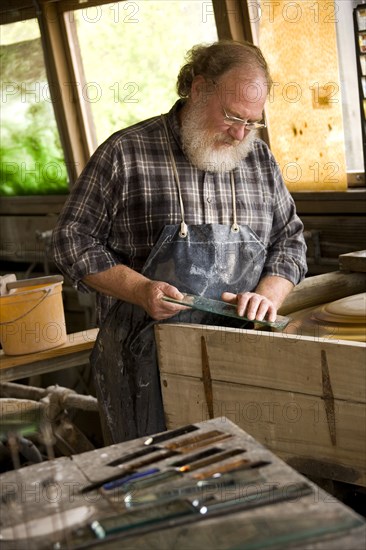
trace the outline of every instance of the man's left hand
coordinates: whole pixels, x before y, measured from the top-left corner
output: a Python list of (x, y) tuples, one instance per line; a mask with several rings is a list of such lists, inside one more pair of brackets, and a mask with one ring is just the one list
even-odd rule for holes
[(234, 294), (229, 292), (224, 292), (222, 295), (222, 299), (228, 303), (237, 304), (237, 309), (238, 315), (247, 317), (250, 320), (263, 320), (265, 319), (271, 322), (275, 322), (277, 310), (273, 302), (264, 296), (253, 292), (247, 292), (238, 294)]
[(264, 276), (261, 280), (253, 292), (244, 292), (237, 294), (225, 291), (222, 295), (222, 299), (227, 302), (237, 305), (238, 314), (242, 316), (244, 315), (251, 320), (266, 320), (272, 322), (276, 320), (277, 311), (280, 307), (286, 297), (291, 291), (294, 285), (288, 280), (279, 276)]

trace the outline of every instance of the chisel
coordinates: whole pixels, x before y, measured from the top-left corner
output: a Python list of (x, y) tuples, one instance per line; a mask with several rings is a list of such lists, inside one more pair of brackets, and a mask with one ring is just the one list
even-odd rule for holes
[(174, 442), (163, 445), (172, 450), (177, 450), (182, 453), (190, 452), (191, 450), (218, 442), (232, 437), (232, 434), (223, 432), (216, 430), (211, 430), (213, 431), (203, 432), (196, 435), (190, 436)]
[(148, 445), (160, 443), (174, 438), (200, 429), (196, 426), (191, 424), (179, 428), (174, 430), (172, 430), (148, 437), (144, 442), (144, 445)]
[(177, 454), (177, 452), (169, 450), (163, 450), (156, 456), (148, 456), (137, 462), (133, 462), (129, 465), (122, 468), (118, 473), (103, 479), (90, 484), (82, 489), (80, 493), (85, 493), (100, 488), (107, 483), (120, 479), (128, 475), (136, 473), (137, 469), (163, 460)]

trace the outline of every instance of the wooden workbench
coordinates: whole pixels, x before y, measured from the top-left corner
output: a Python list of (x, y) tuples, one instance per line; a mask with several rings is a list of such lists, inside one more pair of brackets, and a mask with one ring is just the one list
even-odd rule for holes
[(66, 343), (58, 347), (43, 351), (29, 354), (16, 356), (5, 355), (1, 349), (0, 354), (0, 382), (6, 382), (29, 377), (38, 374), (42, 374), (64, 369), (80, 366), (88, 363), (90, 354), (95, 342), (98, 333), (98, 329), (89, 329), (81, 332), (69, 334)]
[[(65, 457), (2, 474), (0, 480), (2, 498), (1, 507), (1, 550), (17, 549), (40, 550), (47, 548), (114, 548), (177, 550), (211, 548), (217, 550), (250, 550), (266, 548), (278, 549), (293, 548), (300, 550), (338, 550), (363, 548), (366, 535), (365, 522), (363, 518), (296, 472), (228, 419), (223, 417), (193, 425), (194, 431), (163, 441), (152, 442), (158, 448), (142, 457), (150, 457), (150, 465), (140, 466), (136, 464), (141, 458), (132, 458), (122, 466), (110, 466), (111, 461), (122, 460), (127, 454), (148, 450), (143, 438), (70, 457)], [(95, 519), (102, 525), (105, 518), (123, 518), (130, 526), (136, 519), (136, 513), (155, 516), (157, 511), (172, 505), (172, 501), (162, 501), (141, 505), (141, 498), (148, 492), (155, 498), (156, 493), (196, 483), (194, 476), (206, 474), (241, 458), (250, 462), (252, 469), (241, 470), (241, 479), (230, 486), (222, 486), (219, 477), (215, 489), (202, 487), (185, 499), (190, 500), (214, 497), (215, 501), (231, 501), (238, 505), (237, 500), (249, 497), (255, 505), (248, 509), (237, 507), (226, 513), (203, 512), (169, 520), (163, 524), (148, 522), (138, 529), (115, 533), (101, 541), (93, 537), (89, 526)], [(145, 493), (138, 493), (133, 486), (130, 493), (140, 507), (127, 510), (124, 499), (126, 493), (115, 490), (107, 492), (97, 487), (84, 493), (85, 487), (117, 473), (122, 476), (129, 466), (139, 471), (154, 467), (165, 473), (179, 459), (186, 464), (197, 452), (217, 450), (216, 462), (183, 473), (177, 479), (145, 489)], [(273, 490), (272, 484), (286, 497), (277, 503), (272, 498), (261, 506), (256, 500)], [(203, 446), (202, 440), (206, 433), (213, 430), (225, 435), (226, 439)], [(192, 435), (201, 442), (194, 450), (180, 447)], [(305, 483), (307, 489), (289, 497), (289, 491), (298, 483)], [(172, 443), (177, 450), (174, 456), (160, 458)], [(220, 452), (231, 452), (232, 458), (220, 459)], [(83, 537), (76, 533), (74, 529), (76, 525), (84, 529)], [(178, 501), (183, 501), (179, 492)]]

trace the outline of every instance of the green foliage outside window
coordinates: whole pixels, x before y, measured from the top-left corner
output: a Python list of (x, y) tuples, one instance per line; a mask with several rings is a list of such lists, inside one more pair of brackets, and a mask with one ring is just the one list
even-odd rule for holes
[[(217, 41), (212, 3), (198, 0), (128, 0), (65, 13), (76, 25), (86, 82), (77, 82), (82, 98), (90, 105), (99, 144), (114, 132), (134, 123), (167, 111), (176, 100), (175, 81), (186, 52), (196, 43)], [(0, 62), (2, 70), (1, 87), (0, 196), (60, 194), (68, 193), (68, 177), (48, 86), (38, 24), (35, 19), (1, 26)]]
[(2, 70), (1, 116), (0, 167), (0, 195), (5, 196), (59, 194), (68, 193), (68, 180), (67, 173), (45, 72), (40, 38), (19, 41), (19, 28), (32, 31), (36, 20), (4, 26), (2, 32), (10, 43), (0, 46), (0, 59)]
[(82, 90), (83, 96), (90, 103), (99, 144), (114, 132), (140, 121), (168, 111), (177, 99), (175, 86), (178, 73), (187, 52), (196, 43), (217, 41), (217, 34), (212, 3), (199, 0), (128, 0), (76, 11), (68, 15), (75, 18), (82, 59), (87, 83)]

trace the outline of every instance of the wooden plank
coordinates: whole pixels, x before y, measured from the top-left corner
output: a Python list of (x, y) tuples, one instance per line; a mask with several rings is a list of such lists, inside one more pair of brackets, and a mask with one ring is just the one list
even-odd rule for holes
[(179, 374), (192, 377), (200, 378), (202, 370), (201, 361), (201, 338), (205, 339), (210, 366), (212, 380), (294, 392), (320, 397), (324, 397), (324, 386), (322, 376), (322, 358), (325, 354), (329, 372), (329, 377), (334, 398), (353, 402), (366, 403), (366, 381), (365, 377), (366, 345), (360, 342), (338, 341), (293, 335), (198, 325), (187, 325), (161, 324), (156, 326), (156, 336), (161, 374)]
[(6, 355), (0, 349), (0, 382), (7, 382), (38, 375), (76, 367), (88, 364), (90, 354), (98, 333), (98, 329), (90, 329), (75, 333), (69, 334), (67, 342), (59, 347), (30, 354), (15, 356)]
[(16, 215), (39, 215), (41, 214), (49, 216), (51, 214), (58, 214), (60, 213), (67, 198), (67, 195), (46, 195), (48, 196), (43, 196), (41, 201), (39, 196), (24, 196), (0, 197), (0, 214), (5, 216)]
[(31, 364), (40, 361), (45, 361), (50, 360), (74, 353), (92, 349), (98, 333), (98, 328), (90, 329), (75, 333), (68, 334), (66, 343), (55, 348), (29, 354), (16, 356), (5, 355), (3, 351), (0, 351), (0, 369), (6, 369), (12, 367), (28, 364)]
[[(205, 530), (201, 530), (195, 526), (190, 526), (185, 538), (182, 528), (171, 527), (168, 533), (164, 530), (157, 531), (147, 541), (146, 536), (133, 537), (131, 541), (133, 545), (128, 549), (139, 550), (160, 550), (183, 549), (182, 539), (185, 545), (184, 549), (194, 550), (200, 548), (227, 550), (231, 548), (250, 548), (256, 533), (273, 528), (274, 522), (278, 525), (297, 525), (294, 517), (289, 511), (289, 506), (280, 506), (282, 512), (275, 514), (270, 519), (262, 515), (262, 521), (257, 515), (257, 524), (235, 514), (226, 518), (224, 528), (220, 531), (220, 522), (215, 518), (206, 520)], [(331, 534), (326, 540), (317, 541), (314, 536), (311, 541), (294, 541), (290, 547), (286, 542), (286, 548), (296, 548), (296, 550), (337, 550), (364, 549), (364, 530), (354, 529), (346, 533), (342, 533), (337, 539)], [(341, 523), (343, 518), (337, 514), (327, 517), (323, 512), (318, 524), (326, 522), (337, 522)], [(284, 548), (283, 543), (274, 541), (270, 546), (278, 550)], [(115, 550), (122, 547), (111, 543), (107, 546), (102, 546), (107, 550)], [(257, 548), (264, 548), (268, 544), (264, 546), (253, 546)], [(237, 540), (236, 546), (231, 546)]]
[(351, 253), (345, 254), (339, 256), (339, 260), (340, 270), (346, 271), (359, 272), (366, 273), (366, 249), (361, 251), (356, 251)]
[[(65, 157), (66, 165), (71, 183), (75, 182), (91, 155), (85, 125), (87, 121), (83, 119), (80, 103), (87, 103), (80, 90), (85, 82), (77, 82), (82, 73), (75, 75), (70, 52), (70, 46), (67, 28), (68, 24), (59, 10), (59, 2), (45, 2), (41, 7), (43, 27), (42, 32), (45, 48), (48, 54), (45, 59), (49, 84), (53, 101), (54, 110)], [(68, 18), (69, 23), (72, 19)]]
[(292, 195), (295, 201), (298, 214), (324, 214), (359, 214), (363, 216), (366, 208), (366, 191), (363, 189), (349, 189), (345, 192), (293, 192)]
[(0, 382), (8, 382), (53, 372), (66, 369), (74, 368), (89, 364), (90, 350), (85, 350), (87, 351), (74, 352), (68, 355), (64, 355), (39, 361), (33, 362), (29, 364), (25, 364), (4, 368), (0, 368)]
[(362, 273), (343, 273), (339, 271), (318, 275), (306, 278), (294, 288), (290, 294), (285, 300), (278, 312), (282, 315), (287, 315), (295, 311), (322, 304), (326, 302), (333, 301), (348, 296), (366, 291), (366, 276)]
[[(335, 400), (336, 446), (332, 442), (324, 401), (319, 397), (240, 384), (215, 381), (213, 385), (213, 408), (215, 417), (225, 416), (267, 447), (277, 455), (307, 469), (307, 473), (318, 477), (320, 470), (323, 477), (366, 486), (366, 410), (363, 404)], [(163, 368), (161, 375), (163, 397), (168, 429), (172, 429), (182, 424), (205, 421), (209, 418), (202, 381), (195, 377), (166, 373)]]

